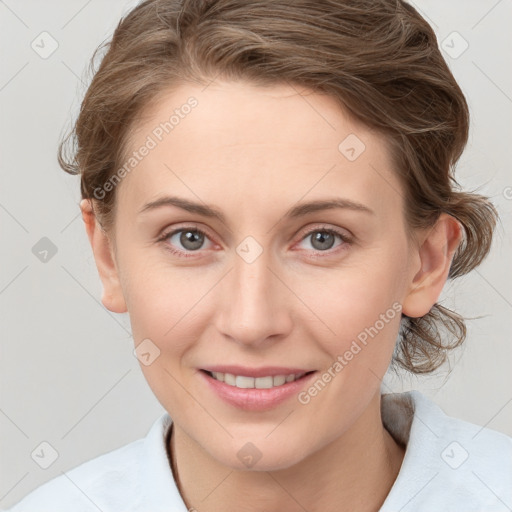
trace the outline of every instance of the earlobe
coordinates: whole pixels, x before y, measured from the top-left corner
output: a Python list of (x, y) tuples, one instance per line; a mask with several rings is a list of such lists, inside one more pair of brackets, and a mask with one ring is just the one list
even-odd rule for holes
[(100, 278), (103, 286), (102, 303), (109, 310), (116, 313), (123, 313), (127, 312), (126, 304), (119, 277), (118, 269), (115, 261), (110, 238), (100, 225), (92, 207), (92, 200), (88, 199), (83, 199), (80, 203), (82, 217), (91, 246)]
[(462, 229), (460, 223), (450, 215), (442, 213), (433, 227), (426, 231), (418, 249), (420, 267), (416, 272), (410, 283), (408, 292), (403, 302), (403, 315), (416, 318), (426, 315), (437, 301), (446, 282), (454, 254), (462, 238)]

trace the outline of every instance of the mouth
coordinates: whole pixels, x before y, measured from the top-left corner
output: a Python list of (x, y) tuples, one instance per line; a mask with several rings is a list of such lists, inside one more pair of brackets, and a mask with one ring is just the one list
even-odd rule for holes
[(303, 369), (281, 368), (270, 368), (252, 369), (244, 367), (229, 367), (225, 366), (199, 370), (198, 374), (202, 379), (209, 391), (226, 403), (244, 411), (260, 412), (270, 410), (299, 394), (301, 390), (305, 388), (317, 372), (316, 370), (308, 371)]
[(243, 375), (236, 375), (231, 373), (215, 372), (205, 370), (201, 370), (217, 381), (222, 382), (230, 386), (242, 389), (271, 389), (276, 387), (280, 387), (288, 383), (294, 382), (313, 372), (314, 371), (306, 372), (264, 376), (258, 377), (254, 377)]

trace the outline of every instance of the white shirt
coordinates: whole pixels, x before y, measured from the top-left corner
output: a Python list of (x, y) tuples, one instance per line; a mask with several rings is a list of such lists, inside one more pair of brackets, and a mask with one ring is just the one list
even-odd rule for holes
[[(498, 432), (446, 416), (438, 406), (417, 391), (405, 393), (382, 395), (382, 416), (385, 427), (395, 439), (406, 444), (406, 452), (399, 474), (379, 512), (512, 512), (512, 438)], [(188, 512), (178, 491), (167, 456), (165, 440), (172, 421), (166, 412), (153, 424), (146, 437), (88, 461), (38, 487), (7, 512), (127, 512)]]

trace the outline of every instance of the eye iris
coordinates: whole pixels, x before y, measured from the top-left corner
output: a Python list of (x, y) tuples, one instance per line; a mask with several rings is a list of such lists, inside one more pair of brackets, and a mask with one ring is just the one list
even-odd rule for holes
[(312, 235), (312, 244), (315, 249), (322, 250), (329, 249), (333, 246), (334, 242), (334, 235), (331, 233), (323, 231), (317, 231)]
[(180, 237), (180, 243), (188, 250), (194, 250), (198, 249), (202, 246), (204, 237), (201, 233), (196, 231), (188, 230), (187, 231), (183, 231)]

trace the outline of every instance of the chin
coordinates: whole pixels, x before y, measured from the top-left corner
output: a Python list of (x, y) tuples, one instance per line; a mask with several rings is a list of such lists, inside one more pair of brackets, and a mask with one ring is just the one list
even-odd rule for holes
[[(237, 471), (275, 471), (287, 469), (301, 462), (308, 455), (304, 451), (304, 447), (297, 436), (287, 435), (286, 439), (297, 439), (297, 445), (284, 445), (284, 437), (274, 439), (272, 443), (265, 439), (266, 432), (264, 435), (258, 436), (254, 442), (246, 439), (242, 440), (233, 439), (231, 445), (227, 446), (204, 447), (218, 463)], [(232, 458), (228, 454), (233, 454)]]

